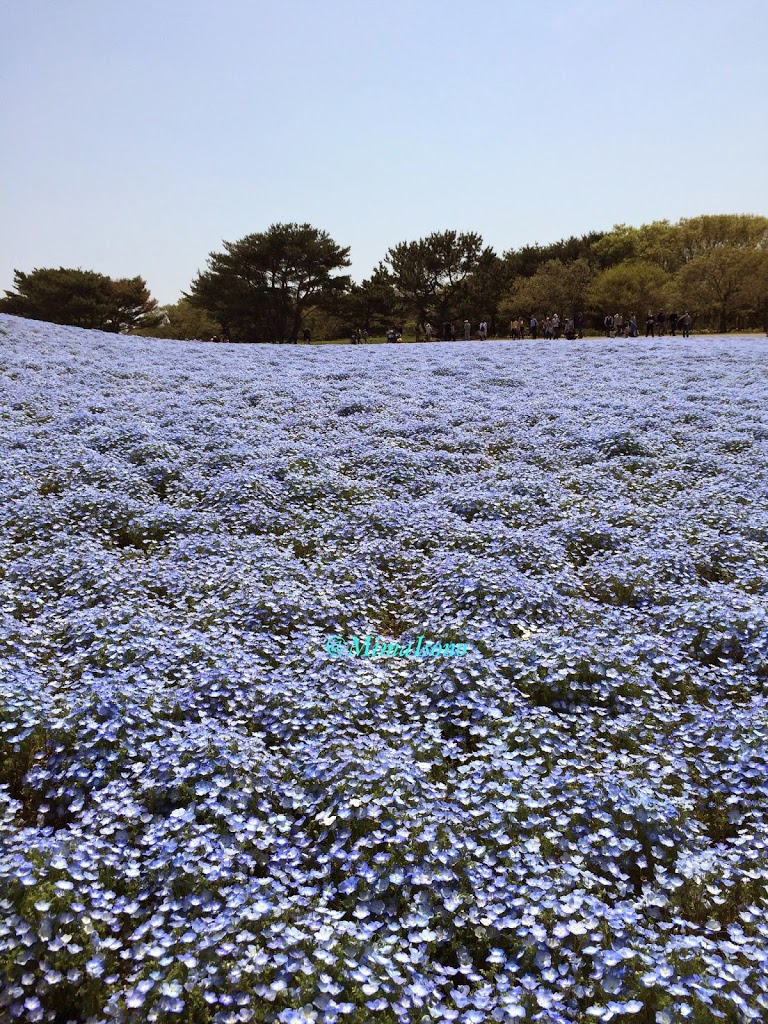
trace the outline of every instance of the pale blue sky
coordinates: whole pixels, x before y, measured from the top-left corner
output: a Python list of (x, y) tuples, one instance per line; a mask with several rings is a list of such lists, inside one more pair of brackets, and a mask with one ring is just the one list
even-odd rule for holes
[(0, 0), (0, 290), (11, 287), (14, 267), (77, 266), (117, 276), (142, 275), (160, 302), (174, 302), (224, 238), (232, 241), (279, 221), (309, 221), (351, 249), (355, 279), (367, 276), (391, 245), (443, 229), (478, 230), (498, 251), (602, 228), (714, 212), (768, 214), (768, 77), (765, 54), (768, 24), (767, 0), (478, 0), (473, 4), (451, 0), (324, 0)]

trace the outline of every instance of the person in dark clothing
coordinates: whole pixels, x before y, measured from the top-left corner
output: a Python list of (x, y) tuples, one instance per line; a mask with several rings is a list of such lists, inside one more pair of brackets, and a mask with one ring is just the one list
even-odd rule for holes
[(669, 314), (669, 321), (670, 333), (672, 337), (676, 336), (677, 325), (678, 321), (678, 314), (675, 312)]
[(659, 311), (656, 317), (657, 329), (658, 337), (663, 337), (665, 332), (665, 322), (666, 318), (663, 311)]
[(303, 341), (307, 344), (311, 344), (311, 332), (309, 328), (305, 328), (303, 332)]
[(577, 313), (575, 317), (574, 324), (578, 338), (583, 340), (584, 317), (583, 313)]
[(654, 337), (654, 330), (655, 322), (654, 315), (652, 310), (648, 310), (646, 318), (646, 337)]
[(688, 311), (686, 311), (683, 315), (681, 319), (682, 329), (682, 334), (684, 338), (690, 338), (690, 327), (692, 319)]
[(606, 337), (610, 337), (613, 329), (614, 323), (613, 315), (609, 314), (604, 318), (605, 334)]

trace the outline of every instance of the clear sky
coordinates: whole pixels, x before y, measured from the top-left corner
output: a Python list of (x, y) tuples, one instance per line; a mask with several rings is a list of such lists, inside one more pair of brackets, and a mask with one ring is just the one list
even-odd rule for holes
[(223, 239), (232, 241), (281, 221), (311, 222), (351, 249), (354, 279), (366, 277), (392, 244), (449, 228), (478, 231), (497, 251), (598, 229), (715, 212), (768, 214), (768, 72), (765, 60), (768, 14), (765, 0), (315, 0), (0, 0), (0, 290), (12, 286), (13, 270), (57, 265), (97, 270), (112, 276), (142, 276), (161, 303), (175, 301)]

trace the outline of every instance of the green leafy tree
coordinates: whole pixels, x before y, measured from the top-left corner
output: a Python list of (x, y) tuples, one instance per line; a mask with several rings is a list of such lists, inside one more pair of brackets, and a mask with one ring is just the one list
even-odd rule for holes
[(158, 307), (157, 312), (162, 319), (156, 326), (138, 328), (131, 332), (138, 335), (179, 340), (207, 340), (221, 334), (221, 325), (210, 314), (196, 306), (188, 298), (182, 298), (176, 303)]
[(490, 247), (484, 247), (482, 237), (475, 232), (463, 233), (450, 230), (432, 234), (417, 241), (400, 243), (389, 250), (377, 272), (390, 282), (406, 313), (412, 315), (421, 327), (428, 320), (441, 320), (457, 316), (462, 312), (460, 296), (462, 287), (470, 276), (497, 258)]
[[(564, 263), (572, 262), (578, 259), (584, 259), (590, 262), (594, 259), (594, 247), (604, 236), (605, 232), (595, 231), (579, 237), (574, 236), (546, 245), (528, 245), (505, 252), (503, 258), (511, 278), (515, 278), (519, 276), (532, 277), (541, 266), (552, 260), (559, 260)], [(510, 279), (510, 285), (514, 282)]]
[(334, 296), (347, 290), (350, 285), (349, 276), (334, 273), (349, 266), (349, 249), (339, 247), (327, 233), (308, 224), (273, 224), (267, 231), (251, 234), (236, 242), (223, 242), (224, 252), (210, 254), (207, 269), (196, 277), (186, 297), (216, 318), (233, 341), (297, 341), (305, 314), (314, 307), (323, 306)]
[(762, 325), (763, 330), (768, 334), (768, 249), (760, 249), (759, 257), (755, 262), (750, 275), (744, 286), (745, 297), (749, 303), (751, 308), (756, 313), (753, 323)]
[(723, 245), (706, 249), (686, 263), (674, 280), (683, 304), (712, 319), (721, 333), (737, 325), (738, 318), (752, 312), (763, 313), (766, 297), (766, 286), (768, 251)]
[(682, 235), (685, 263), (709, 251), (723, 248), (749, 250), (768, 249), (768, 217), (753, 215), (704, 215), (698, 217), (683, 219), (675, 227)]
[(501, 307), (505, 315), (534, 314), (539, 316), (557, 312), (562, 316), (574, 314), (585, 309), (591, 286), (596, 273), (585, 259), (578, 259), (570, 263), (564, 263), (560, 260), (551, 260), (542, 265), (531, 278), (518, 278)]
[(637, 258), (638, 240), (638, 229), (625, 224), (617, 224), (611, 231), (606, 233), (591, 246), (591, 257), (593, 262), (599, 269), (604, 270)]
[(6, 291), (4, 299), (0, 299), (0, 309), (4, 312), (23, 317), (61, 324), (116, 333), (160, 323), (162, 318), (157, 314), (157, 301), (151, 298), (145, 282), (141, 277), (114, 280), (98, 272), (64, 268), (38, 268), (27, 274), (17, 270), (13, 273), (15, 291)]
[(353, 285), (349, 293), (343, 296), (340, 312), (344, 325), (344, 334), (356, 328), (367, 330), (371, 334), (383, 334), (389, 326), (403, 318), (406, 311), (403, 307), (403, 300), (395, 288), (391, 278), (379, 267), (371, 276), (360, 284)]
[(590, 304), (594, 309), (608, 313), (620, 312), (625, 313), (634, 312), (643, 317), (648, 308), (658, 309), (663, 303), (666, 286), (669, 280), (669, 275), (657, 265), (642, 261), (618, 264), (602, 272), (590, 288), (589, 297)]
[(601, 269), (608, 269), (622, 264), (635, 262), (652, 263), (668, 273), (675, 272), (686, 259), (683, 235), (678, 225), (672, 225), (666, 219), (638, 227), (633, 227), (623, 224), (617, 225), (592, 246), (593, 262)]
[(637, 260), (655, 264), (668, 273), (675, 273), (696, 257), (710, 250), (725, 247), (754, 250), (768, 246), (768, 218), (755, 215), (705, 215), (685, 219), (673, 224), (666, 220), (657, 221), (638, 227), (618, 225), (592, 245), (594, 261), (603, 269), (629, 261)]
[(509, 285), (509, 277), (508, 266), (490, 249), (485, 249), (481, 255), (473, 271), (456, 285), (451, 296), (452, 307), (448, 319), (468, 317), (473, 324), (483, 320), (487, 322), (491, 336), (498, 331), (499, 309), (503, 296)]

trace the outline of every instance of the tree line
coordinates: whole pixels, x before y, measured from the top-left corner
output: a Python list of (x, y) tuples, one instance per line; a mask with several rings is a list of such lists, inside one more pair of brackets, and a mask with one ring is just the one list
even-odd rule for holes
[(391, 247), (368, 279), (356, 284), (345, 271), (350, 267), (349, 250), (335, 242), (328, 233), (308, 224), (277, 224), (234, 242), (223, 242), (221, 251), (213, 252), (177, 303), (159, 308), (141, 277), (116, 281), (92, 271), (45, 268), (26, 274), (16, 270), (13, 287), (0, 301), (3, 312), (64, 324), (181, 339), (216, 337), (234, 342), (293, 342), (305, 328), (321, 339), (345, 338), (358, 329), (378, 336), (396, 322), (418, 336), (428, 322), (486, 321), (491, 336), (507, 336), (510, 318), (558, 314), (562, 317), (584, 314), (586, 326), (601, 330), (605, 314), (645, 315), (646, 310), (687, 309), (694, 313), (697, 330), (768, 329), (768, 218), (755, 215), (707, 215), (671, 222), (664, 220), (637, 227), (618, 225), (608, 232), (595, 231), (548, 245), (528, 245), (498, 254), (475, 232), (442, 231)]

